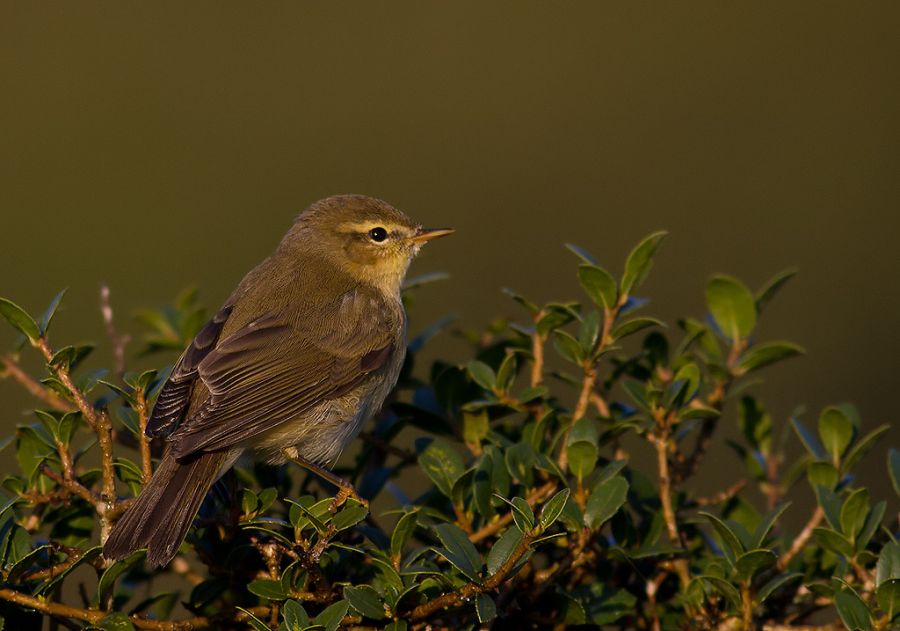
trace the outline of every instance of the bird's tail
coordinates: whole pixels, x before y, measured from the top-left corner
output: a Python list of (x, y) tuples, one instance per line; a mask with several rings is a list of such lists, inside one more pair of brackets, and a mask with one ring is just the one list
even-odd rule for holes
[(135, 501), (117, 522), (103, 547), (103, 554), (106, 558), (118, 560), (141, 548), (147, 547), (147, 563), (152, 566), (162, 566), (169, 562), (176, 553), (209, 489), (217, 479), (228, 460), (229, 452), (221, 451), (199, 454), (189, 460), (180, 462), (166, 454), (150, 481)]

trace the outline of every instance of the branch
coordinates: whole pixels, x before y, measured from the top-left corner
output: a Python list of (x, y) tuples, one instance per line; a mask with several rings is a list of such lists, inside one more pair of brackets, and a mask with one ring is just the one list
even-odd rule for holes
[(7, 354), (0, 357), (0, 361), (5, 369), (5, 375), (12, 378), (21, 385), (32, 395), (42, 401), (54, 410), (65, 412), (70, 412), (75, 410), (74, 406), (45, 387), (39, 382), (23, 371), (13, 355)]
[[(511, 510), (497, 519), (469, 535), (469, 539), (474, 543), (481, 541), (501, 530), (505, 526), (513, 521), (513, 514)], [(542, 499), (551, 495), (558, 488), (557, 481), (550, 481), (530, 494), (525, 498), (529, 505), (533, 507)]]
[(497, 572), (482, 583), (470, 582), (455, 591), (446, 593), (434, 599), (415, 608), (405, 617), (411, 620), (418, 620), (426, 618), (443, 609), (460, 605), (477, 594), (492, 591), (505, 581), (508, 574), (527, 550), (534, 538), (534, 535), (526, 534), (520, 543), (503, 565), (499, 568)]
[(80, 497), (89, 503), (95, 505), (102, 500), (92, 492), (92, 491), (84, 486), (76, 479), (61, 475), (45, 464), (41, 464), (40, 468), (42, 473), (51, 479), (69, 493)]
[(151, 455), (150, 438), (146, 435), (146, 430), (149, 418), (149, 412), (144, 391), (139, 387), (135, 389), (135, 398), (136, 412), (138, 416), (139, 435), (138, 437), (141, 460), (142, 480), (144, 485), (148, 484), (152, 476), (152, 460)]
[[(657, 419), (660, 426), (660, 435), (649, 433), (647, 438), (656, 449), (657, 457), (659, 484), (659, 494), (668, 536), (670, 542), (676, 545), (681, 545), (676, 517), (671, 498), (671, 480), (669, 472), (668, 453), (669, 428), (664, 419)], [(684, 559), (677, 559), (673, 561), (673, 566), (679, 578), (682, 589), (686, 588), (690, 580), (688, 564)]]
[(810, 519), (793, 543), (788, 551), (778, 559), (778, 568), (783, 571), (795, 556), (803, 549), (805, 545), (812, 535), (813, 530), (817, 527), (824, 517), (824, 511), (821, 506), (817, 506)]
[(125, 346), (130, 340), (129, 335), (119, 335), (116, 330), (113, 320), (113, 313), (110, 301), (110, 291), (108, 285), (102, 285), (100, 292), (101, 303), (100, 308), (106, 331), (107, 336), (112, 342), (115, 361), (115, 369), (117, 374), (122, 375), (125, 371)]

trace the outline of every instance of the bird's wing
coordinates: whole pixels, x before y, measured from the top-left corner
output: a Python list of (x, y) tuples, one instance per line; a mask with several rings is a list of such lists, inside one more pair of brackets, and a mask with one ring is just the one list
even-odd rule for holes
[(199, 377), (210, 392), (210, 398), (170, 436), (174, 456), (180, 458), (197, 452), (229, 448), (294, 418), (321, 401), (340, 397), (362, 383), (368, 375), (382, 367), (397, 350), (397, 320), (381, 302), (361, 299), (351, 291), (326, 318), (286, 318), (275, 313), (258, 318), (221, 341), (197, 366)]
[(159, 393), (146, 429), (146, 434), (151, 437), (165, 436), (171, 433), (183, 419), (189, 405), (194, 384), (198, 375), (198, 367), (201, 361), (214, 349), (223, 328), (232, 311), (232, 305), (226, 305), (209, 321), (201, 329), (176, 363), (169, 377)]

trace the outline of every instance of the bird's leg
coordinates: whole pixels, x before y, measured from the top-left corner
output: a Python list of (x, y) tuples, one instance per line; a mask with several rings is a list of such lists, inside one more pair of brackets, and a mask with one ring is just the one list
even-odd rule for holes
[(337, 476), (326, 469), (315, 464), (307, 460), (298, 454), (293, 450), (285, 449), (282, 453), (287, 459), (305, 469), (315, 474), (338, 488), (338, 492), (328, 510), (333, 513), (350, 498), (355, 500), (364, 505), (368, 506), (368, 501), (361, 497), (350, 483)]

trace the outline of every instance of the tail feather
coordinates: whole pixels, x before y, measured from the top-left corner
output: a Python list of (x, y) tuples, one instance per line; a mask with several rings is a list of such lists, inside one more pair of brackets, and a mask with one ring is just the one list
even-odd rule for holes
[(170, 456), (164, 457), (152, 478), (133, 504), (117, 522), (103, 547), (104, 557), (111, 559), (120, 559), (141, 548), (147, 547), (147, 563), (152, 566), (162, 566), (169, 562), (176, 553), (188, 530), (206, 494), (218, 477), (227, 461), (228, 452), (202, 453), (189, 460), (181, 462)]

